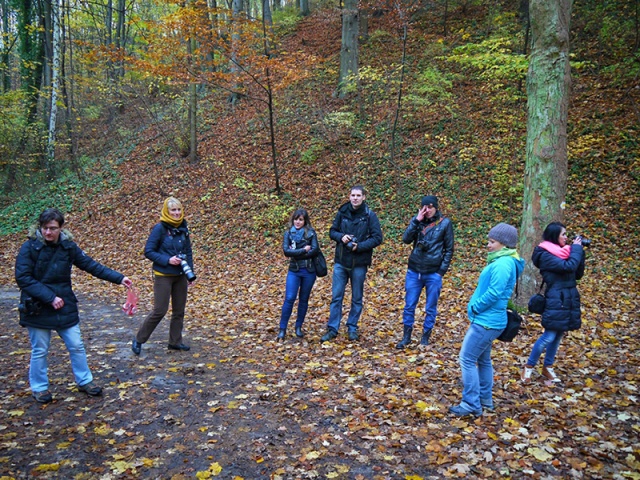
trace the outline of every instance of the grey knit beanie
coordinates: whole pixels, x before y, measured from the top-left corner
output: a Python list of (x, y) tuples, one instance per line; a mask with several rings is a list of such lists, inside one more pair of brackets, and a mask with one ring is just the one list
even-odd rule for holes
[(493, 227), (489, 232), (488, 237), (494, 240), (499, 242), (509, 248), (515, 248), (517, 244), (518, 236), (517, 230), (514, 226), (504, 223), (500, 223)]

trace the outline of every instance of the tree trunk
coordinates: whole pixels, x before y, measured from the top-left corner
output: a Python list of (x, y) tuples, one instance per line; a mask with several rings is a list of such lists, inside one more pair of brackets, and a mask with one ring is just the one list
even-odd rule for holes
[[(263, 25), (267, 30), (271, 31), (273, 24), (272, 14), (269, 0), (262, 0), (263, 18)], [(263, 33), (266, 35), (266, 32)]]
[(357, 86), (358, 64), (358, 47), (359, 25), (359, 19), (358, 0), (346, 0), (342, 16), (342, 34), (340, 60), (340, 68), (337, 94), (339, 98), (343, 98), (348, 92), (355, 90)]
[(300, 12), (302, 16), (306, 16), (310, 15), (310, 7), (309, 0), (300, 0)]
[(127, 35), (126, 26), (126, 0), (118, 0), (116, 31), (116, 48), (121, 51), (115, 74), (121, 79), (124, 75), (124, 62), (123, 57), (125, 52)]
[(52, 34), (52, 62), (51, 69), (52, 75), (51, 104), (49, 120), (49, 130), (47, 148), (47, 176), (49, 180), (55, 179), (55, 154), (56, 132), (57, 106), (59, 83), (61, 40), (61, 10), (59, 2), (63, 0), (54, 0), (51, 2)]
[(3, 27), (2, 29), (3, 39), (4, 39), (2, 43), (3, 47), (2, 55), (0, 61), (4, 66), (1, 73), (2, 77), (2, 91), (7, 92), (11, 90), (10, 56), (10, 46), (8, 45), (9, 33), (9, 16), (8, 12), (9, 8), (8, 0), (0, 0), (0, 7), (2, 10), (2, 23)]
[(518, 303), (524, 305), (537, 288), (537, 270), (529, 261), (534, 248), (541, 240), (541, 233), (550, 221), (563, 221), (565, 199), (567, 187), (567, 123), (570, 83), (569, 44), (569, 25), (573, 0), (530, 0), (530, 13), (532, 45), (527, 81), (528, 103), (528, 114), (523, 216), (520, 231), (520, 254), (528, 261), (522, 277)]
[(232, 18), (233, 16), (232, 25), (232, 49), (230, 65), (230, 71), (232, 75), (236, 77), (232, 93), (229, 95), (228, 100), (234, 106), (239, 100), (241, 96), (240, 92), (241, 84), (239, 80), (239, 71), (238, 64), (239, 60), (238, 55), (238, 51), (240, 39), (240, 26), (238, 20), (242, 10), (242, 0), (233, 0), (232, 5)]
[(369, 17), (366, 10), (360, 10), (359, 29), (359, 39), (366, 42), (369, 38), (368, 29), (368, 19)]
[[(270, 142), (272, 158), (272, 162), (275, 180), (275, 190), (278, 195), (281, 195), (281, 190), (276, 147), (273, 96), (273, 91), (271, 83), (269, 66), (267, 62), (266, 72), (266, 85), (267, 101), (269, 117)], [(270, 57), (270, 48), (267, 33), (267, 23), (264, 8), (262, 22), (263, 30), (263, 37), (264, 55), (268, 60)], [(269, 0), (263, 0), (263, 5), (268, 5)]]
[(190, 72), (193, 77), (189, 83), (188, 115), (189, 127), (189, 162), (194, 164), (197, 160), (197, 84), (196, 79), (197, 79), (194, 68), (195, 63), (193, 57), (196, 47), (195, 33), (192, 30), (187, 41), (187, 52), (190, 66), (189, 67)]

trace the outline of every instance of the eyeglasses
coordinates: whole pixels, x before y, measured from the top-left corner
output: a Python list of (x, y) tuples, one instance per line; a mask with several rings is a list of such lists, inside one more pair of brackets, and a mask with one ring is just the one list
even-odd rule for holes
[(43, 232), (47, 232), (48, 231), (54, 233), (60, 230), (60, 227), (41, 227), (41, 229)]

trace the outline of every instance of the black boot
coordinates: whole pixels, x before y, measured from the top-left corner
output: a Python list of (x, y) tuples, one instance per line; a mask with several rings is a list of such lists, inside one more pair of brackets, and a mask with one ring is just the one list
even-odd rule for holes
[(432, 330), (433, 329), (425, 329), (422, 336), (420, 344), (424, 346), (429, 345), (429, 341)]
[(277, 338), (277, 340), (284, 340), (286, 332), (286, 330), (284, 329), (280, 329)]
[(404, 332), (402, 340), (396, 345), (396, 349), (403, 349), (411, 342), (411, 338), (413, 327), (410, 327), (406, 325), (404, 325)]
[(303, 331), (302, 330), (301, 326), (296, 326), (295, 329), (295, 334), (298, 338), (302, 338), (304, 335)]

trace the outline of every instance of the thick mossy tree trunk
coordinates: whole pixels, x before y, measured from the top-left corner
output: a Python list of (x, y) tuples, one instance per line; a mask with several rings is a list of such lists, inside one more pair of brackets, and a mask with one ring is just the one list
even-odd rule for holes
[(342, 36), (340, 60), (340, 69), (337, 93), (338, 97), (342, 98), (349, 92), (354, 92), (357, 84), (358, 66), (358, 48), (359, 26), (359, 19), (358, 0), (346, 0), (342, 15)]
[(537, 287), (537, 270), (530, 262), (532, 251), (541, 240), (541, 233), (550, 221), (563, 221), (565, 199), (567, 188), (567, 123), (570, 86), (569, 41), (569, 25), (573, 0), (530, 0), (530, 13), (532, 44), (527, 81), (528, 113), (523, 215), (520, 231), (520, 253), (528, 261), (522, 278), (518, 303), (525, 304)]

